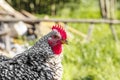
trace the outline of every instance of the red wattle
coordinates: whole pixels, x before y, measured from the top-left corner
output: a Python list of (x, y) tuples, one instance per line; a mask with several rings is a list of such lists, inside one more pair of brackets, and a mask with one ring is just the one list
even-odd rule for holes
[(53, 47), (52, 48), (52, 49), (54, 53), (54, 54), (59, 55), (62, 51), (62, 44), (59, 44)]

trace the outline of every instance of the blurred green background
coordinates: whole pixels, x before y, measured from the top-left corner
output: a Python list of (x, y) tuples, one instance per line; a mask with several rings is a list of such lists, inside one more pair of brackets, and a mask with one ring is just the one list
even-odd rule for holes
[[(91, 41), (88, 43), (83, 43), (83, 38), (75, 34), (70, 33), (71, 35), (71, 37), (69, 39), (69, 45), (65, 45), (64, 49), (63, 58), (63, 66), (64, 70), (63, 75), (63, 80), (120, 80), (120, 43), (115, 41), (113, 38), (113, 36), (110, 29), (109, 24), (95, 24), (94, 27), (95, 25), (93, 32)], [(46, 15), (48, 15), (52, 18), (70, 19), (74, 18), (75, 19), (104, 19), (102, 18), (109, 19), (120, 19), (120, 0), (102, 0), (103, 1), (113, 1), (115, 2), (113, 6), (112, 4), (112, 8), (114, 8), (114, 11), (111, 18), (111, 16), (104, 17), (101, 13), (100, 2), (101, 0), (6, 0), (8, 3), (12, 5), (15, 9), (20, 11), (20, 10), (24, 9), (32, 13), (37, 16), (37, 17), (42, 18)], [(87, 34), (88, 28), (89, 28), (89, 24), (83, 23), (68, 23), (69, 26), (83, 32), (83, 33)], [(118, 39), (120, 39), (120, 25), (113, 25), (115, 29), (118, 36)]]

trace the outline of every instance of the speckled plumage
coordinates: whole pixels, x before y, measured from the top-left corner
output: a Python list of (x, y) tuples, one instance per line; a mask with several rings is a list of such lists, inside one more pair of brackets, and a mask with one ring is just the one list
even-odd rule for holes
[[(37, 42), (36, 42), (34, 46), (33, 46), (29, 49), (18, 55), (10, 59), (5, 58), (5, 60), (4, 61), (0, 61), (0, 80), (61, 80), (62, 70), (61, 60), (60, 56), (54, 54), (49, 45), (47, 41), (48, 37), (56, 33), (55, 31), (51, 31), (51, 32), (43, 37)], [(1, 58), (0, 60), (2, 60)]]
[(6, 56), (2, 55), (0, 55), (0, 62), (6, 61), (11, 59), (10, 58)]

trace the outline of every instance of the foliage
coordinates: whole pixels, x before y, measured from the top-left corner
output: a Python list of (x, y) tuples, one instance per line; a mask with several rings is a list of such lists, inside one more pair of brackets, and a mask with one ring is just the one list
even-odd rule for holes
[[(99, 8), (99, 0), (6, 0), (7, 2), (17, 10), (19, 10), (19, 11), (23, 9), (28, 11), (32, 13), (42, 14), (53, 15), (53, 16), (55, 15), (60, 16), (65, 18), (69, 18), (69, 16), (72, 18), (91, 18), (89, 17), (96, 18), (101, 18), (100, 12), (99, 15), (97, 15), (100, 9)], [(120, 4), (119, 6), (120, 0), (116, 0), (116, 4), (115, 6), (116, 10), (120, 10)], [(120, 16), (119, 13), (120, 12), (116, 12), (118, 18)], [(75, 15), (73, 14), (77, 14), (77, 16)], [(94, 15), (92, 14), (95, 13)], [(88, 14), (89, 12), (89, 16)]]
[(71, 0), (6, 0), (10, 5), (11, 3), (11, 7), (12, 6), (17, 10), (25, 9), (26, 10), (33, 13), (39, 13), (44, 14), (42, 13), (47, 14), (51, 14), (52, 9), (52, 5), (54, 9), (55, 8), (56, 11), (56, 6), (60, 6), (60, 4), (66, 3), (70, 1)]
[[(113, 79), (118, 80), (120, 79), (120, 73), (119, 75), (120, 69), (119, 70), (120, 65), (119, 60), (120, 62), (120, 57), (119, 53), (120, 43), (116, 43), (113, 39), (113, 35), (112, 37), (110, 29), (108, 25), (104, 25), (98, 24), (100, 25), (95, 25), (95, 28), (93, 34), (92, 39), (90, 43), (82, 43), (82, 39), (81, 41), (78, 36), (74, 35), (74, 38), (69, 40), (69, 45), (66, 45), (64, 49), (64, 53), (63, 63), (64, 69), (63, 80), (115, 80)], [(120, 28), (117, 26), (115, 26), (118, 33), (120, 30)], [(78, 30), (82, 30), (83, 26), (77, 25), (79, 26)], [(88, 29), (86, 26), (86, 30)], [(74, 26), (74, 25), (75, 24), (71, 25)], [(120, 34), (119, 32), (118, 35)], [(84, 32), (86, 32), (85, 30)]]
[(88, 0), (90, 1), (84, 0), (80, 0), (80, 2), (75, 2), (77, 3), (70, 2), (65, 4), (64, 7), (57, 11), (57, 15), (58, 15), (64, 18), (98, 18), (102, 17), (100, 16), (99, 1), (97, 0)]

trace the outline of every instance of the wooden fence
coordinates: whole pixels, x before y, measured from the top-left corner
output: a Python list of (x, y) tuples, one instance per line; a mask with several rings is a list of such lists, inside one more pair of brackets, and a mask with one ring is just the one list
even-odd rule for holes
[[(109, 26), (111, 30), (113, 36), (116, 42), (117, 41), (118, 43), (118, 38), (115, 30), (113, 26), (113, 24), (120, 24), (120, 20), (109, 20), (105, 19), (107, 20), (103, 19), (98, 19), (100, 20), (96, 19), (27, 19), (29, 18), (25, 19), (27, 18), (23, 19), (17, 19), (12, 18), (8, 19), (0, 19), (0, 23), (13, 23), (17, 22), (22, 21), (26, 23), (28, 23), (34, 26), (35, 28), (36, 24), (39, 24), (41, 22), (57, 22), (55, 23), (59, 22), (63, 22), (67, 27), (67, 23), (86, 23), (90, 24), (88, 31), (87, 36), (85, 36), (85, 40), (86, 42), (90, 41), (90, 38), (92, 34), (92, 32), (94, 28), (94, 24), (99, 24), (104, 23), (105, 24), (109, 24)], [(0, 36), (3, 35), (7, 34), (5, 33), (7, 32), (0, 32)], [(6, 45), (9, 46), (9, 44), (9, 42), (6, 42)], [(8, 51), (9, 49), (9, 48), (8, 46)], [(8, 39), (7, 37), (6, 39)]]
[(22, 18), (24, 19), (18, 19), (12, 18), (8, 19), (10, 18), (6, 19), (0, 18), (0, 22), (10, 23), (8, 22), (12, 23), (10, 22), (15, 22), (22, 21), (28, 23), (38, 23), (43, 21), (44, 22), (57, 22), (70, 23), (91, 23), (96, 24), (101, 23), (114, 24), (120, 24), (120, 20), (116, 20), (102, 19), (34, 19), (24, 18), (26, 19)]

